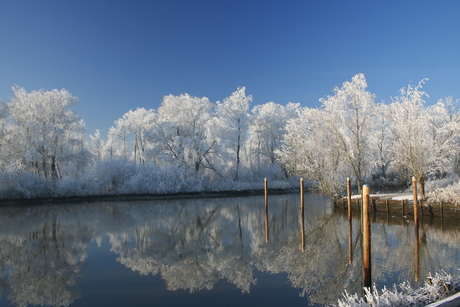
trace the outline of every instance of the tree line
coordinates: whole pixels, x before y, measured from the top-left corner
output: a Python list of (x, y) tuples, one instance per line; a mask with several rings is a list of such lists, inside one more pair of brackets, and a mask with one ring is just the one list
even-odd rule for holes
[[(416, 176), (423, 188), (426, 179), (437, 179), (458, 174), (460, 167), (458, 150), (460, 121), (457, 102), (449, 96), (428, 107), (423, 99), (428, 96), (422, 89), (426, 79), (401, 89), (399, 94), (388, 102), (375, 103), (376, 96), (368, 91), (364, 74), (358, 74), (333, 90), (333, 95), (320, 99), (321, 106), (316, 108), (303, 107), (297, 103), (282, 105), (272, 102), (251, 107), (252, 96), (246, 94), (246, 87), (240, 87), (228, 97), (215, 103), (204, 97), (194, 97), (188, 94), (165, 96), (159, 109), (137, 108), (126, 113), (108, 130), (107, 137), (103, 138), (99, 130), (86, 139), (84, 122), (73, 110), (78, 99), (64, 89), (48, 91), (42, 90), (28, 92), (23, 88), (13, 87), (13, 97), (10, 102), (0, 102), (0, 176), (4, 197), (34, 197), (38, 195), (58, 194), (63, 196), (128, 192), (151, 193), (187, 190), (223, 189), (223, 185), (244, 185), (265, 177), (280, 180), (300, 176), (310, 180), (313, 187), (322, 193), (332, 195), (341, 191), (347, 176), (352, 178), (358, 188), (365, 182), (383, 185), (402, 185), (412, 176)], [(32, 185), (41, 192), (34, 193), (21, 191), (17, 185)]]

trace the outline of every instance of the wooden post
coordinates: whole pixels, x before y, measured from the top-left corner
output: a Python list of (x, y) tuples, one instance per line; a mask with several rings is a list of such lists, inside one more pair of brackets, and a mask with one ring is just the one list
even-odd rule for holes
[(300, 209), (301, 229), (301, 248), (304, 253), (305, 250), (305, 238), (304, 211), (304, 179), (302, 178), (300, 178)]
[(302, 178), (300, 178), (300, 208), (302, 214), (304, 210), (304, 179)]
[(412, 183), (413, 197), (414, 215), (414, 223), (418, 224), (418, 210), (417, 193), (417, 182), (416, 177), (412, 177)]
[(418, 219), (414, 221), (415, 228), (414, 239), (414, 273), (415, 281), (418, 282), (419, 280), (420, 275), (419, 262), (419, 230)]
[(362, 207), (363, 214), (363, 260), (364, 282), (364, 287), (371, 287), (371, 235), (369, 213), (369, 197), (370, 191), (368, 185), (363, 185), (363, 209)]
[(347, 181), (347, 191), (348, 209), (348, 219), (350, 220), (352, 215), (351, 200), (351, 180), (348, 176)]
[(265, 207), (268, 207), (268, 182), (267, 178), (264, 178), (264, 199)]
[(267, 244), (269, 241), (269, 226), (268, 221), (269, 223), (268, 216), (268, 182), (267, 178), (264, 178), (264, 196), (265, 214), (265, 224), (266, 240)]

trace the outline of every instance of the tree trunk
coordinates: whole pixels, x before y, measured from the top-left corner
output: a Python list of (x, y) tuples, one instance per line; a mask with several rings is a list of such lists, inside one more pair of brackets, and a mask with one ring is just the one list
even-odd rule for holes
[(51, 171), (51, 175), (53, 180), (57, 180), (59, 177), (57, 168), (56, 157), (54, 156), (52, 156)]
[(362, 182), (361, 178), (358, 177), (357, 180), (358, 194), (361, 195), (362, 193)]
[(238, 135), (237, 149), (236, 154), (236, 174), (235, 179), (238, 180), (238, 176), (240, 160), (240, 135)]
[(422, 175), (420, 175), (418, 179), (420, 187), (420, 196), (423, 201), (425, 198), (425, 183), (424, 176)]

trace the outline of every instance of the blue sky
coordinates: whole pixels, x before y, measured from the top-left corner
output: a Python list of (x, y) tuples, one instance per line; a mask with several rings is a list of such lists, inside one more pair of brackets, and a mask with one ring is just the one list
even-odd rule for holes
[(99, 129), (104, 136), (115, 120), (131, 109), (141, 107), (158, 109), (164, 95), (187, 93), (198, 97), (207, 96), (212, 102), (221, 101), (240, 86), (246, 86), (246, 93), (254, 95), (253, 106), (271, 101), (278, 103), (299, 102), (304, 106), (315, 107), (320, 105), (319, 98), (332, 94), (331, 90), (358, 73), (364, 73), (369, 85), (368, 89), (377, 95), (377, 101), (388, 100), (409, 83), (417, 83), (423, 78), (430, 78), (424, 89), (430, 95), (429, 104), (445, 96), (460, 98), (460, 1), (388, 0), (345, 1), (311, 0), (274, 1), (164, 0), (159, 1), (75, 0), (0, 0), (0, 100), (9, 101), (12, 94), (11, 86), (18, 85), (29, 91), (43, 88), (47, 90), (66, 88), (79, 99), (77, 110), (87, 124), (88, 135)]

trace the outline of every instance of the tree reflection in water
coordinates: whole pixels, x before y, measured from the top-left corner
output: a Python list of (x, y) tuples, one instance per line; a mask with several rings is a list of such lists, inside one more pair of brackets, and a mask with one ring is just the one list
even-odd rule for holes
[[(299, 215), (299, 195), (271, 195), (268, 213), (265, 209), (263, 196), (232, 198), (186, 199), (162, 201), (101, 202), (88, 204), (55, 205), (20, 207), (11, 206), (0, 208), (0, 292), (12, 305), (70, 305), (86, 293), (79, 293), (82, 270), (87, 260), (87, 244), (93, 241), (109, 240), (111, 252), (116, 254), (119, 263), (142, 276), (147, 275), (161, 276), (170, 291), (185, 290), (191, 293), (214, 289), (219, 281), (224, 280), (238, 288), (241, 293), (250, 296), (258, 286), (257, 271), (273, 274), (287, 274), (288, 283), (306, 298), (305, 303), (329, 304), (337, 302), (345, 288), (348, 292), (360, 292), (362, 288), (362, 240), (357, 212), (350, 221), (345, 211), (332, 210), (329, 199), (307, 194), (303, 222)], [(444, 218), (442, 222), (422, 220), (417, 228), (400, 217), (374, 216), (372, 227), (372, 280), (380, 287), (407, 280), (414, 281), (440, 269), (455, 274), (459, 253), (457, 245), (460, 234), (458, 227)], [(420, 240), (415, 241), (418, 228)]]

